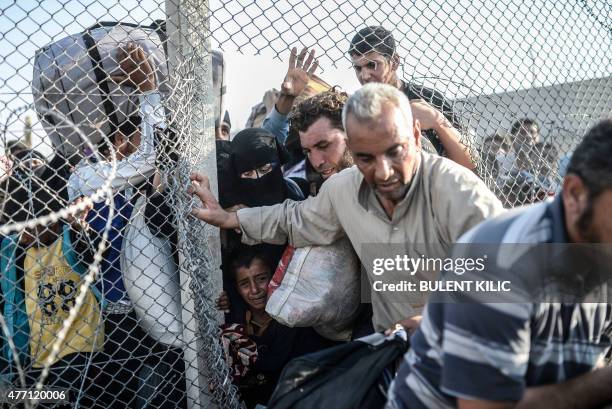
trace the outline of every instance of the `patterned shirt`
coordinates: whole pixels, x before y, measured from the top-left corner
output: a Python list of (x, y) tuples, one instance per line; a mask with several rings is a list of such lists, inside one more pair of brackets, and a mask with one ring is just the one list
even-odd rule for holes
[[(397, 376), (390, 388), (387, 409), (412, 408), (455, 408), (457, 398), (515, 402), (521, 399), (526, 388), (535, 386), (562, 382), (590, 371), (599, 364), (610, 347), (612, 334), (612, 305), (605, 303), (565, 304), (557, 303), (435, 304), (427, 304), (421, 325), (412, 338), (410, 351), (406, 354)], [(564, 222), (562, 198), (558, 196), (554, 201), (515, 210), (481, 224), (464, 235), (459, 241), (465, 243), (552, 243), (568, 243)]]

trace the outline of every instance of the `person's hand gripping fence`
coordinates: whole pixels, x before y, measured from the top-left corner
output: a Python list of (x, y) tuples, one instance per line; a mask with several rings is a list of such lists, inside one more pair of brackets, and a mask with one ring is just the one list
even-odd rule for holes
[(156, 87), (155, 72), (145, 52), (142, 47), (134, 43), (128, 43), (125, 48), (120, 48), (117, 55), (121, 72), (110, 76), (112, 80), (121, 85), (125, 85), (131, 87), (136, 88), (141, 92), (153, 91)]
[(202, 207), (197, 207), (192, 209), (191, 214), (209, 224), (225, 229), (239, 229), (239, 224), (236, 212), (227, 212), (222, 208), (210, 190), (210, 185), (208, 177), (196, 172), (189, 177), (192, 183), (188, 190), (188, 192), (198, 197), (201, 201)]

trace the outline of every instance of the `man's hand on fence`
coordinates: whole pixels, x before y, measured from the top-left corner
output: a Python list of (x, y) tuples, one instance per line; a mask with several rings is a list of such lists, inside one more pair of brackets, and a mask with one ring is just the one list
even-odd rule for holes
[(294, 47), (291, 51), (288, 70), (281, 86), (281, 92), (276, 105), (277, 111), (282, 114), (288, 114), (292, 107), (295, 98), (303, 92), (307, 85), (310, 78), (314, 73), (318, 67), (318, 61), (315, 60), (315, 50), (308, 50), (305, 46), (298, 56), (297, 52), (297, 48)]
[(156, 89), (156, 83), (154, 71), (143, 48), (132, 42), (124, 48), (120, 48), (117, 55), (121, 72), (120, 74), (111, 75), (111, 79), (121, 85), (126, 85), (137, 88), (141, 92), (151, 91)]
[(237, 204), (225, 209), (228, 212), (236, 212), (241, 209), (247, 208), (249, 207), (243, 204)]
[(240, 228), (236, 212), (227, 212), (221, 207), (211, 191), (208, 177), (198, 173), (193, 173), (190, 178), (193, 184), (189, 187), (189, 193), (196, 195), (202, 201), (202, 207), (192, 209), (191, 213), (199, 219), (204, 221), (212, 225), (225, 229), (236, 229)]

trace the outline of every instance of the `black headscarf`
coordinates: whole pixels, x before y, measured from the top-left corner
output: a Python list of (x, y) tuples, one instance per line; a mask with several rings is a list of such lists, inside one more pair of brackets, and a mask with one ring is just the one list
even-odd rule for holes
[[(30, 174), (35, 174), (40, 176), (44, 170), (43, 166), (47, 162), (45, 157), (37, 151), (32, 149), (26, 149), (18, 152), (12, 155), (13, 165), (13, 173), (19, 177), (25, 177)], [(31, 161), (36, 159), (43, 163), (35, 168), (31, 166)]]
[(235, 195), (237, 179), (231, 163), (231, 141), (227, 140), (220, 140), (218, 138), (215, 142), (216, 146), (217, 174), (219, 198), (219, 202), (222, 208), (228, 208), (234, 205), (239, 204), (237, 195)]
[[(262, 128), (248, 128), (238, 133), (231, 142), (231, 150), (230, 159), (235, 181), (236, 188), (234, 192), (238, 204), (243, 204), (249, 207), (253, 207), (277, 204), (288, 198), (286, 183), (283, 176), (281, 166), (286, 162), (287, 156), (285, 151), (278, 144), (274, 135)], [(249, 179), (239, 178), (242, 173), (259, 168), (269, 163), (273, 165), (272, 171), (256, 179)]]
[[(266, 130), (258, 128), (248, 128), (238, 133), (231, 142), (227, 141), (217, 141), (217, 162), (220, 203), (222, 207), (226, 208), (238, 204), (242, 204), (251, 207), (281, 203), (288, 197), (288, 190), (282, 173), (281, 166), (286, 161), (286, 154), (278, 145), (274, 136)], [(235, 255), (234, 251), (240, 244), (240, 236), (231, 229), (224, 233), (227, 238), (226, 245), (222, 248), (223, 260), (222, 270), (226, 274), (230, 273), (228, 267)], [(232, 311), (234, 315), (226, 318), (233, 321), (238, 317), (244, 317), (246, 307), (230, 281), (224, 279), (224, 287), (231, 299)], [(261, 244), (253, 247), (272, 261), (272, 265), (276, 266), (286, 246), (282, 245)], [(259, 168), (271, 162), (274, 166), (271, 172), (257, 179), (244, 179), (240, 178), (241, 173)]]

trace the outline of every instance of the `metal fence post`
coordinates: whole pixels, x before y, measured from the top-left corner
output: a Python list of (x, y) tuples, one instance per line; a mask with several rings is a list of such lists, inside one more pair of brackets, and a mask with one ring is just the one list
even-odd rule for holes
[[(168, 39), (167, 47), (170, 77), (173, 94), (169, 100), (170, 109), (175, 121), (183, 126), (182, 140), (185, 144), (180, 152), (179, 167), (183, 164), (187, 169), (197, 170), (209, 176), (211, 181), (211, 187), (216, 195), (217, 187), (213, 110), (210, 41), (208, 27), (208, 0), (166, 0), (166, 10), (167, 18), (166, 27)], [(185, 343), (184, 358), (186, 366), (188, 408), (207, 408), (216, 407), (209, 392), (210, 374), (211, 368), (206, 363), (204, 343), (215, 341), (201, 338), (211, 334), (202, 334), (201, 306), (196, 305), (198, 296), (207, 296), (203, 294), (194, 294), (198, 289), (198, 284), (194, 285), (194, 274), (209, 274), (206, 281), (212, 288), (208, 288), (208, 296), (219, 293), (222, 287), (221, 273), (218, 268), (220, 264), (220, 246), (218, 229), (212, 229), (195, 220), (190, 220), (185, 224), (179, 225), (179, 240), (185, 240), (187, 236), (198, 241), (190, 245), (208, 249), (208, 271), (194, 271), (193, 266), (184, 265), (188, 257), (194, 258), (194, 254), (185, 255), (185, 243), (179, 243), (179, 261), (184, 330), (183, 334)], [(183, 183), (187, 183), (187, 175), (179, 169), (179, 186)], [(192, 84), (179, 84), (177, 79), (184, 80), (190, 77)], [(203, 233), (197, 237), (192, 228)], [(188, 71), (189, 76), (183, 75)]]

